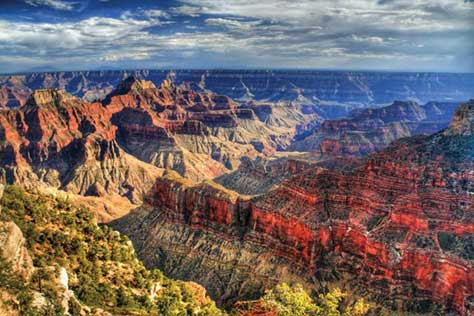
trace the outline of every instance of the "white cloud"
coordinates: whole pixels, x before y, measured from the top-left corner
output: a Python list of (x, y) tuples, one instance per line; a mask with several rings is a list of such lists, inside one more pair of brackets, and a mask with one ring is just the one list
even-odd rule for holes
[(354, 27), (378, 28), (388, 30), (425, 31), (442, 31), (462, 29), (472, 29), (472, 5), (461, 0), (407, 0), (387, 1), (382, 5), (374, 0), (321, 0), (317, 1), (309, 0), (292, 1), (284, 0), (238, 0), (232, 1), (210, 0), (181, 0), (184, 8), (193, 8), (195, 14), (213, 14), (230, 15), (278, 21), (289, 24), (308, 25), (320, 25), (329, 22), (334, 31), (348, 31)]
[(29, 5), (37, 7), (38, 6), (46, 6), (59, 10), (63, 10), (70, 11), (74, 9), (74, 5), (78, 3), (68, 3), (63, 1), (57, 0), (25, 0), (25, 3), (29, 4)]
[(366, 42), (374, 44), (382, 44), (385, 42), (384, 38), (375, 36), (359, 36), (355, 34), (353, 34), (352, 37), (353, 40), (357, 42)]
[(231, 30), (246, 31), (250, 30), (257, 26), (260, 22), (261, 21), (239, 21), (234, 19), (218, 18), (209, 18), (205, 20), (205, 21), (207, 25), (218, 26), (222, 26), (227, 28)]
[(142, 32), (141, 29), (154, 25), (155, 22), (147, 20), (138, 20), (126, 18), (119, 19), (99, 17), (93, 17), (74, 23), (70, 22), (66, 23), (43, 23), (21, 22), (14, 23), (0, 20), (0, 47), (9, 47), (13, 49), (30, 48), (33, 53), (37, 50), (42, 51), (43, 49), (47, 53), (54, 53), (61, 49), (71, 50), (85, 48), (91, 45), (96, 45), (97, 49), (124, 38), (138, 36), (147, 34), (146, 32)]
[(151, 56), (149, 52), (124, 52), (122, 53), (113, 53), (109, 55), (104, 56), (100, 58), (101, 61), (112, 62), (120, 61), (125, 60), (142, 60), (149, 59)]
[(145, 16), (151, 18), (169, 18), (169, 14), (166, 11), (154, 9), (150, 9), (152, 10), (145, 10), (144, 13)]
[(200, 3), (197, 3), (197, 5), (190, 6), (186, 5), (172, 8), (171, 11), (176, 14), (183, 15), (185, 15), (193, 17), (198, 17), (203, 12), (207, 9), (198, 5)]

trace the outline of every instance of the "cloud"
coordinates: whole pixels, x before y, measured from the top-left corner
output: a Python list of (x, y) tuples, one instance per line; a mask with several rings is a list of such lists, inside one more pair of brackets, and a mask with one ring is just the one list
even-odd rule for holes
[(155, 9), (149, 9), (151, 10), (146, 10), (143, 12), (146, 17), (153, 18), (169, 18), (170, 16), (166, 11)]
[(190, 5), (185, 5), (177, 7), (173, 7), (171, 10), (174, 14), (185, 15), (193, 17), (197, 17), (201, 15), (201, 13), (205, 12), (207, 9), (203, 7), (198, 5), (198, 2), (197, 5), (189, 6)]
[(10, 22), (0, 20), (0, 49), (5, 52), (6, 51), (16, 54), (20, 53), (31, 56), (42, 55), (51, 58), (62, 56), (82, 55), (84, 56), (101, 54), (103, 52), (110, 53), (110, 49), (119, 48), (128, 42), (132, 45), (139, 43), (141, 47), (143, 39), (149, 36), (147, 32), (142, 31), (142, 29), (155, 25), (160, 22), (149, 20), (140, 20), (124, 17), (119, 19), (99, 17), (91, 17), (78, 22), (56, 23)]
[(205, 20), (205, 21), (207, 25), (224, 27), (231, 30), (246, 31), (248, 31), (257, 26), (260, 22), (261, 21), (241, 21), (233, 19), (219, 18), (209, 18)]
[(457, 70), (473, 71), (474, 50), (472, 38), (474, 37), (473, 4), (459, 0), (386, 0), (382, 1), (366, 0), (343, 1), (339, 0), (322, 0), (318, 1), (306, 0), (297, 1), (279, 0), (236, 0), (231, 2), (216, 0), (180, 0), (183, 5), (200, 9), (195, 14), (215, 16), (205, 20), (207, 25), (222, 28), (244, 47), (260, 56), (265, 56), (277, 64), (282, 57), (289, 64), (299, 59), (301, 65), (310, 65), (323, 56), (328, 65), (336, 65), (342, 58), (353, 62), (356, 67), (363, 63), (380, 67), (379, 63), (393, 57), (394, 63), (386, 66), (405, 69), (411, 66), (439, 68), (442, 63), (446, 68), (455, 66)]
[[(71, 67), (84, 69), (98, 67), (141, 67), (161, 65), (187, 67), (270, 67), (319, 68), (374, 68), (406, 70), (414, 65), (419, 69), (474, 71), (474, 25), (472, 19), (473, 4), (459, 0), (348, 0), (302, 0), (298, 1), (280, 0), (235, 0), (231, 2), (218, 0), (179, 0), (174, 6), (132, 5), (114, 7), (111, 0), (106, 14), (88, 6), (84, 14), (71, 19), (68, 12), (56, 12), (54, 18), (36, 20), (33, 14), (30, 19), (0, 19), (0, 66), (3, 71), (17, 67), (24, 69), (33, 65), (51, 65), (53, 60), (58, 68)], [(75, 6), (73, 1), (43, 0), (26, 0), (38, 2), (52, 1)]]
[(360, 27), (398, 30), (419, 31), (437, 31), (459, 29), (472, 29), (472, 5), (460, 0), (419, 0), (415, 1), (409, 0), (385, 1), (361, 0), (348, 1), (340, 0), (322, 0), (318, 1), (308, 0), (295, 1), (281, 0), (261, 0), (257, 1), (247, 0), (224, 1), (218, 0), (181, 0), (183, 7), (191, 7), (196, 14), (206, 14), (231, 15), (259, 19), (265, 19), (293, 24), (305, 25), (330, 23), (333, 28), (348, 30), (355, 26)]
[(41, 6), (45, 6), (50, 7), (57, 10), (62, 10), (69, 11), (74, 10), (74, 5), (78, 3), (68, 3), (63, 1), (57, 0), (25, 0), (25, 3), (35, 7)]
[(100, 60), (108, 62), (112, 61), (113, 62), (125, 60), (141, 60), (148, 59), (152, 56), (149, 52), (125, 52), (121, 53), (115, 53), (101, 57)]
[(374, 44), (381, 44), (385, 43), (385, 39), (381, 37), (375, 36), (360, 36), (353, 34), (352, 37), (353, 40), (357, 42), (366, 42)]

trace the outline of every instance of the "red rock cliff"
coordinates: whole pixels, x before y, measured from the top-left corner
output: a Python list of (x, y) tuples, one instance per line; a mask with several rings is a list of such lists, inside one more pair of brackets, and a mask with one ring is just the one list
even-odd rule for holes
[[(264, 195), (248, 200), (235, 197), (221, 188), (213, 186), (190, 187), (173, 180), (159, 181), (154, 188), (149, 202), (162, 217), (153, 223), (156, 230), (161, 225), (172, 222), (182, 229), (188, 227), (192, 230), (211, 235), (215, 238), (239, 242), (241, 251), (251, 249), (266, 249), (276, 258), (284, 258), (288, 269), (301, 273), (302, 278), (312, 279), (316, 276), (331, 278), (326, 272), (332, 270), (354, 276), (350, 284), (364, 287), (382, 302), (390, 304), (401, 298), (402, 310), (413, 309), (426, 312), (431, 310), (425, 302), (436, 302), (447, 310), (455, 310), (461, 315), (468, 315), (474, 312), (472, 301), (474, 294), (474, 172), (474, 139), (469, 132), (472, 102), (458, 109), (449, 130), (430, 136), (420, 136), (397, 142), (385, 150), (370, 156), (351, 171), (325, 171), (320, 168), (303, 172)], [(203, 247), (197, 250), (198, 256), (214, 258), (216, 249)], [(141, 246), (152, 252), (150, 246), (159, 247), (160, 241), (149, 235), (150, 244), (145, 243)], [(132, 226), (123, 230), (133, 238), (140, 235)], [(273, 276), (269, 272), (257, 271), (254, 278)], [(118, 226), (135, 221), (126, 217)], [(206, 282), (206, 278), (198, 277), (202, 267), (195, 271), (197, 278)], [(259, 259), (273, 262), (277, 259)]]

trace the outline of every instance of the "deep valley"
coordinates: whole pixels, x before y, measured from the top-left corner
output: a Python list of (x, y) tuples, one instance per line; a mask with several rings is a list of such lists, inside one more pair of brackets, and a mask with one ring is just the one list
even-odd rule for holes
[[(317, 295), (342, 290), (340, 305), (356, 315), (388, 315), (398, 313), (471, 315), (474, 311), (474, 100), (474, 75), (462, 74), (286, 71), (145, 71), (73, 72), (3, 76), (0, 80), (0, 183), (9, 184), (3, 204), (8, 209), (0, 223), (16, 234), (14, 238), (5, 233), (4, 243), (19, 243), (13, 263), (23, 262), (29, 268), (15, 270), (29, 281), (33, 271), (49, 270), (44, 262), (37, 266), (49, 239), (29, 240), (45, 232), (42, 225), (57, 226), (83, 238), (93, 240), (109, 252), (122, 243), (126, 254), (108, 263), (108, 256), (82, 252), (120, 274), (139, 268), (128, 290), (122, 288), (127, 284), (104, 273), (99, 284), (108, 284), (114, 300), (100, 299), (107, 306), (91, 310), (96, 298), (85, 295), (76, 278), (90, 283), (87, 272), (76, 266), (85, 259), (73, 249), (47, 257), (56, 262), (67, 254), (74, 264), (58, 264), (72, 280), (72, 292), (61, 292), (69, 314), (72, 308), (95, 313), (132, 313), (120, 300), (132, 295), (136, 310), (146, 310), (145, 297), (151, 301), (150, 310), (160, 314), (160, 299), (180, 293), (179, 306), (187, 306), (199, 315), (260, 315), (261, 309), (279, 314), (277, 292), (290, 291), (316, 301), (307, 308), (323, 308), (325, 297)], [(68, 209), (81, 216), (84, 207), (94, 215), (73, 228), (64, 223)], [(30, 199), (41, 201), (41, 217), (47, 208), (56, 215), (44, 223), (29, 219), (38, 211), (29, 204)], [(22, 212), (18, 213), (13, 198), (22, 198)], [(35, 296), (44, 296), (41, 286), (32, 289)], [(149, 297), (146, 283), (155, 289)], [(356, 305), (366, 312), (358, 314), (354, 311)], [(157, 285), (166, 288), (160, 297)], [(325, 315), (313, 312), (302, 315)]]

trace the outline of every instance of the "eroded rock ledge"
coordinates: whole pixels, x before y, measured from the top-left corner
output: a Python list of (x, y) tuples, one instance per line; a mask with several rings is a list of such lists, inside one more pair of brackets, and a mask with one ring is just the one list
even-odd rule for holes
[[(210, 183), (191, 187), (181, 180), (169, 178), (161, 179), (154, 185), (147, 206), (112, 224), (130, 236), (147, 265), (158, 266), (174, 277), (196, 280), (206, 286), (211, 294), (223, 304), (237, 297), (251, 297), (277, 280), (301, 281), (311, 288), (323, 287), (332, 282), (342, 282), (378, 301), (400, 310), (433, 311), (433, 302), (443, 306), (445, 311), (454, 310), (463, 315), (474, 312), (474, 252), (472, 248), (474, 231), (474, 155), (472, 151), (474, 140), (469, 134), (451, 131), (452, 128), (431, 136), (419, 136), (397, 142), (384, 151), (370, 156), (351, 171), (330, 171), (319, 168), (310, 170), (292, 178), (266, 194), (255, 198), (244, 198)], [(466, 111), (457, 111), (453, 122), (467, 120), (458, 118)], [(452, 123), (456, 126), (466, 124)]]

